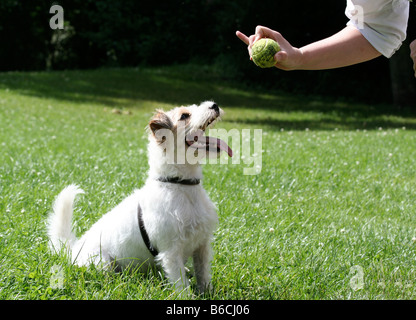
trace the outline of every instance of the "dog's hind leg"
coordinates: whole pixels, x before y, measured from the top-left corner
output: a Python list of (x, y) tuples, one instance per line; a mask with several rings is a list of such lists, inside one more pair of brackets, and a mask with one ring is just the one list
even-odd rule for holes
[(210, 282), (211, 280), (210, 264), (212, 257), (212, 251), (209, 240), (200, 246), (193, 254), (193, 262), (195, 271), (195, 275), (197, 280), (197, 285), (200, 292), (202, 293), (207, 290), (212, 290)]
[(98, 252), (95, 252), (97, 253), (91, 255), (89, 259), (90, 262), (100, 269), (109, 271), (114, 269), (116, 265), (114, 259), (111, 258), (106, 252), (102, 251)]
[(79, 266), (84, 266), (95, 265), (98, 269), (108, 270), (112, 268), (112, 264), (113, 260), (105, 251), (98, 247), (97, 249), (87, 253), (81, 251), (77, 252), (73, 252), (73, 263)]

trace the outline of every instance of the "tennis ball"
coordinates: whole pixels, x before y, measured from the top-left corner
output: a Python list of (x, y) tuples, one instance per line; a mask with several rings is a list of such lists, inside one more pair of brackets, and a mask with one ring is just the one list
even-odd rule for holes
[(273, 67), (276, 63), (274, 59), (274, 55), (281, 50), (279, 44), (275, 41), (271, 39), (267, 38), (262, 38), (255, 42), (252, 47), (252, 59), (254, 63), (258, 66), (262, 68), (268, 68)]

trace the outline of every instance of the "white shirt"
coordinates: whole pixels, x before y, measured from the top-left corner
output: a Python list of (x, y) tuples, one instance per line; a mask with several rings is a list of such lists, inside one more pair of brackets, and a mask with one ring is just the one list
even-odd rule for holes
[(383, 55), (389, 58), (400, 48), (401, 44), (406, 38), (406, 32), (409, 14), (409, 0), (347, 0), (347, 5), (345, 13), (350, 20), (347, 25), (355, 26), (370, 43), (373, 47)]

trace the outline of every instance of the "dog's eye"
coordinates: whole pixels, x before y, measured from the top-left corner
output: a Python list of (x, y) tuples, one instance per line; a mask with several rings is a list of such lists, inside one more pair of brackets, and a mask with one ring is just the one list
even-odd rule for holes
[(190, 114), (188, 113), (183, 113), (181, 116), (180, 120), (185, 120), (189, 118), (190, 116)]

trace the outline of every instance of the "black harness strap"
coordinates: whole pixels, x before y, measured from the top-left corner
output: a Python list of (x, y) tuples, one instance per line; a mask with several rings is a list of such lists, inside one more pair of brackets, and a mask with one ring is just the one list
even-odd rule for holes
[(157, 249), (153, 247), (151, 243), (148, 235), (145, 228), (143, 219), (142, 215), (142, 211), (140, 205), (138, 207), (138, 220), (140, 232), (143, 240), (145, 244), (149, 251), (154, 257), (158, 255), (158, 253), (159, 253)]
[[(138, 220), (140, 232), (143, 240), (145, 244), (149, 251), (154, 257), (158, 255), (158, 251), (151, 243), (148, 235), (145, 228), (143, 219), (142, 214), (142, 210), (139, 204), (138, 207)], [(164, 178), (158, 178), (157, 180), (161, 182), (172, 183), (176, 184), (189, 185), (197, 185), (201, 182), (200, 181), (199, 179), (182, 179), (175, 177), (173, 178), (168, 177)]]

